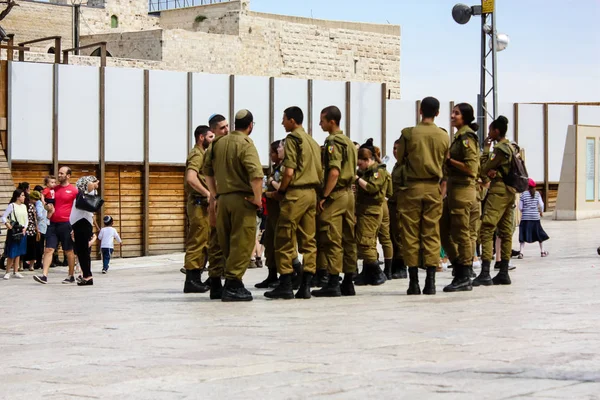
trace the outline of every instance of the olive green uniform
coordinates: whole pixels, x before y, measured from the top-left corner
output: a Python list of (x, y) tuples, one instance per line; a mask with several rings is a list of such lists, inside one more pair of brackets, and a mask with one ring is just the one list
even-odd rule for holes
[(510, 170), (511, 160), (514, 155), (514, 151), (507, 139), (501, 139), (494, 148), (493, 154), (489, 152), (489, 147), (485, 148), (482, 157), (481, 179), (486, 183), (491, 179), (487, 175), (490, 170), (498, 171), (496, 177), (492, 179), (484, 208), (484, 212), (480, 232), (480, 240), (482, 244), (482, 260), (491, 262), (493, 255), (493, 235), (496, 229), (501, 240), (501, 261), (510, 261), (512, 250), (512, 241), (515, 200), (515, 191), (506, 186), (503, 180)]
[(401, 192), (400, 187), (404, 184), (400, 166), (396, 163), (393, 168), (391, 175), (392, 183), (392, 194), (388, 201), (388, 206), (390, 218), (390, 232), (393, 248), (393, 260), (403, 260), (402, 235), (402, 227), (398, 203), (398, 199)]
[[(384, 259), (389, 260), (393, 258), (393, 246), (391, 238), (391, 231), (390, 227), (391, 221), (390, 211), (388, 206), (388, 202), (384, 199), (382, 206), (382, 222), (378, 230), (377, 235), (383, 251)], [(382, 189), (385, 198), (392, 198), (392, 181), (391, 176), (387, 170), (385, 165), (383, 165), (379, 165), (379, 174), (383, 175), (385, 182)]]
[(254, 196), (250, 181), (263, 178), (262, 166), (255, 146), (252, 140), (244, 133), (234, 131), (225, 136), (220, 136), (216, 138), (207, 152), (203, 170), (206, 176), (214, 177), (216, 181), (218, 200), (217, 222), (216, 226), (219, 243), (225, 258), (225, 279), (241, 281), (246, 270), (256, 241), (256, 207), (245, 199)]
[[(266, 200), (266, 206), (268, 214), (266, 228), (264, 234), (265, 258), (265, 262), (268, 268), (276, 270), (275, 249), (275, 235), (277, 223), (280, 213), (280, 207), (279, 202), (274, 199), (267, 197)], [(278, 164), (273, 167), (272, 172), (269, 177), (273, 179), (273, 181), (280, 183), (281, 181), (281, 173), (282, 165)], [(267, 188), (267, 192), (275, 192), (275, 189), (270, 182)]]
[[(342, 272), (347, 273), (354, 273), (356, 269), (356, 256), (355, 256), (353, 265), (344, 262), (344, 254), (346, 249), (356, 255), (356, 243), (354, 237), (354, 218), (348, 218), (348, 210), (352, 207), (352, 212), (354, 208), (351, 200), (354, 196), (351, 189), (357, 166), (357, 150), (353, 143), (341, 130), (329, 135), (325, 142), (325, 147), (323, 155), (323, 165), (325, 177), (324, 187), (326, 186), (328, 174), (331, 169), (337, 169), (340, 173), (335, 187), (324, 204), (324, 209), (318, 216), (318, 224), (319, 230), (317, 240), (319, 260), (327, 260), (328, 272), (334, 275), (338, 275)], [(343, 240), (343, 231), (347, 229), (347, 241)]]
[(382, 205), (385, 201), (385, 195), (384, 190), (387, 181), (385, 176), (381, 173), (378, 165), (374, 164), (364, 171), (358, 171), (359, 178), (367, 182), (365, 190), (357, 182), (356, 187), (357, 194), (356, 199), (356, 214), (357, 218), (356, 233), (358, 259), (363, 259), (363, 265), (377, 263), (377, 235), (383, 219), (382, 209)]
[(217, 228), (211, 226), (210, 228), (208, 250), (208, 260), (209, 264), (208, 271), (210, 278), (220, 278), (224, 276), (225, 268), (225, 260), (222, 249), (219, 244), (219, 241), (217, 233)]
[[(185, 270), (200, 270), (204, 268), (206, 261), (210, 229), (208, 217), (208, 199), (189, 185), (186, 178), (184, 182), (184, 186), (187, 197), (187, 201), (186, 208), (189, 226), (186, 241)], [(196, 145), (189, 154), (186, 163), (186, 175), (189, 170), (194, 171), (203, 187), (208, 189), (204, 177), (201, 173), (205, 151)]]
[(483, 187), (479, 181), (476, 185), (476, 200), (471, 209), (470, 228), (470, 233), (472, 246), (474, 250), (474, 256), (475, 254), (475, 250), (479, 241), (479, 235), (481, 223), (482, 207), (482, 202), (485, 197), (487, 193), (487, 189)]
[(400, 193), (398, 197), (398, 205), (402, 226), (402, 240), (404, 255), (404, 260), (407, 266), (412, 267), (420, 266), (419, 257), (420, 249), (423, 248), (423, 265), (430, 267), (439, 265), (440, 255), (440, 242), (439, 223), (442, 213), (442, 200), (440, 182), (443, 176), (443, 165), (449, 146), (448, 134), (433, 123), (421, 122), (416, 127), (403, 129), (397, 151), (400, 180)]
[(479, 159), (478, 138), (475, 132), (467, 125), (458, 130), (450, 147), (450, 155), (451, 159), (464, 163), (470, 171), (469, 173), (462, 171), (446, 162), (445, 173), (447, 180), (447, 196), (444, 202), (443, 214), (440, 223), (442, 245), (450, 261), (454, 264), (468, 266), (472, 265), (474, 248), (472, 244), (471, 227), (471, 213), (477, 204), (476, 197), (476, 181), (479, 170)]
[(280, 203), (280, 214), (277, 226), (275, 245), (275, 253), (278, 272), (282, 275), (293, 274), (292, 262), (296, 254), (295, 247), (297, 242), (299, 251), (303, 256), (303, 271), (314, 275), (316, 271), (317, 247), (315, 236), (316, 230), (316, 215), (317, 189), (321, 187), (323, 173), (321, 161), (321, 149), (314, 139), (307, 134), (301, 126), (286, 136), (285, 147), (285, 155), (283, 166), (294, 170), (294, 174), (284, 197)]

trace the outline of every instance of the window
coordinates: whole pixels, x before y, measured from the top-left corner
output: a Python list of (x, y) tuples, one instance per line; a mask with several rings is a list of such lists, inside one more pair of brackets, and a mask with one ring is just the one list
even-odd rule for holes
[(118, 18), (116, 15), (112, 15), (111, 18), (111, 28), (118, 28), (119, 23)]
[(49, 54), (55, 54), (55, 49), (54, 47), (50, 47), (47, 52)]

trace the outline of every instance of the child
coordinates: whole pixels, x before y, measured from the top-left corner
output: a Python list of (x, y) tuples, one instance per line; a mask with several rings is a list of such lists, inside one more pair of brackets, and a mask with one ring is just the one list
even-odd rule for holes
[(41, 199), (44, 204), (54, 204), (54, 195), (55, 193), (54, 188), (56, 185), (56, 178), (52, 175), (48, 175), (44, 180), (45, 187), (41, 193)]
[(522, 213), (521, 221), (519, 227), (519, 232), (520, 252), (518, 258), (522, 259), (525, 243), (532, 243), (539, 242), (541, 257), (548, 257), (548, 252), (544, 250), (543, 242), (550, 239), (541, 226), (540, 218), (543, 214), (544, 204), (540, 194), (536, 190), (536, 182), (530, 178), (529, 181), (529, 190), (520, 195), (519, 209)]
[(105, 227), (101, 229), (98, 238), (101, 242), (101, 250), (103, 262), (103, 266), (102, 273), (106, 274), (109, 268), (110, 259), (114, 249), (114, 239), (116, 239), (119, 244), (122, 244), (122, 241), (116, 229), (112, 227), (113, 223), (113, 218), (109, 216), (105, 216), (103, 220)]

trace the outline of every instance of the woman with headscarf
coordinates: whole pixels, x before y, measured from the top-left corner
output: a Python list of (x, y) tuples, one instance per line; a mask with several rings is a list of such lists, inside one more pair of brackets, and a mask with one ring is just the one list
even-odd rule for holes
[[(76, 207), (77, 201), (75, 199), (69, 220), (73, 230), (74, 249), (79, 261), (79, 264), (82, 271), (82, 277), (77, 281), (78, 286), (93, 285), (93, 279), (91, 269), (91, 253), (90, 251), (91, 245), (95, 240), (95, 235), (93, 232), (94, 220), (93, 222), (94, 213), (80, 209)], [(76, 185), (80, 193), (95, 195), (99, 186), (99, 180), (94, 176), (84, 176), (77, 181)]]

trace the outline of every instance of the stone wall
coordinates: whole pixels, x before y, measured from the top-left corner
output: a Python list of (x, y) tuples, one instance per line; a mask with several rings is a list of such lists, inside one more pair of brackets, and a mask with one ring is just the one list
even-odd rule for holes
[[(160, 16), (160, 27), (166, 30), (173, 29), (182, 29), (195, 32), (200, 32), (218, 34), (235, 35), (239, 35), (239, 17), (241, 6), (240, 1), (231, 1), (233, 2), (219, 3), (171, 10), (161, 11)], [(197, 17), (206, 18), (201, 21), (197, 21)]]
[[(107, 41), (107, 50), (112, 57), (131, 59), (162, 61), (162, 47), (161, 43), (163, 30), (159, 29), (145, 31), (117, 33), (83, 36), (81, 38), (81, 44), (84, 45), (103, 41)], [(96, 49), (94, 48), (81, 50), (81, 55), (89, 55)]]

